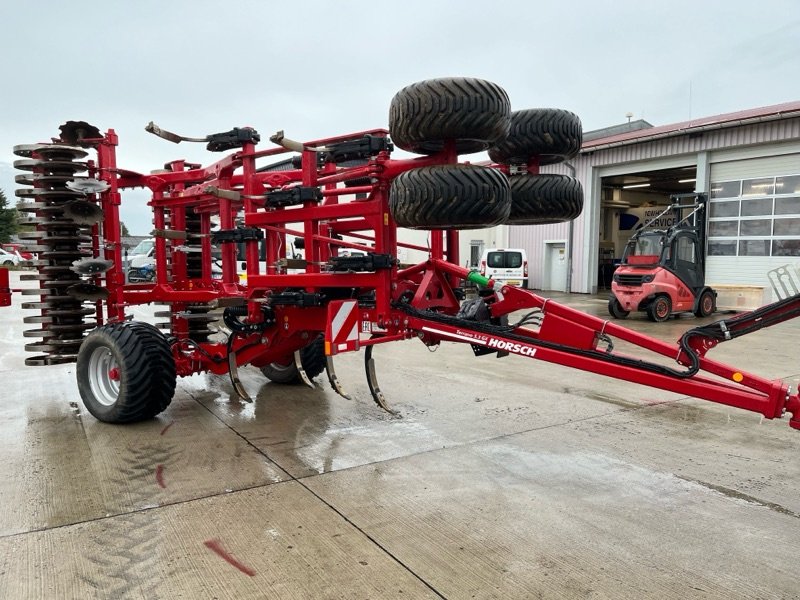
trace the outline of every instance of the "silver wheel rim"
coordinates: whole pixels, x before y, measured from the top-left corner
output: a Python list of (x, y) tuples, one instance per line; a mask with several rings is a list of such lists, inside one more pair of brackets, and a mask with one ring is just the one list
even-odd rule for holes
[[(119, 377), (119, 367), (117, 362), (109, 348), (105, 347), (97, 347), (90, 356), (88, 371), (90, 387), (96, 400), (101, 404), (105, 406), (111, 406), (118, 400), (120, 384)], [(116, 372), (117, 376), (113, 377), (111, 372)]]

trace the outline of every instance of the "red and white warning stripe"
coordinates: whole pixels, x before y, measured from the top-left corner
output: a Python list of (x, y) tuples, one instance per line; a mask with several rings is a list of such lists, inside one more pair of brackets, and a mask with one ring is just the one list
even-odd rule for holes
[(358, 314), (358, 305), (356, 300), (342, 300), (340, 301), (332, 301), (328, 306), (328, 323), (325, 338), (325, 350), (327, 355), (332, 355), (341, 352), (359, 350), (359, 330), (360, 324)]

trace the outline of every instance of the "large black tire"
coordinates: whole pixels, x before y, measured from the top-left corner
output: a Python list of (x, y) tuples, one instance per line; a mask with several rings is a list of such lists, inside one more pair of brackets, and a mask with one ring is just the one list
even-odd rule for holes
[(646, 310), (648, 316), (651, 321), (658, 322), (664, 322), (670, 318), (672, 311), (672, 304), (668, 294), (657, 295), (647, 307)]
[(445, 140), (455, 140), (457, 152), (461, 154), (478, 152), (484, 150), (507, 134), (510, 123), (511, 110), (508, 95), (500, 86), (485, 80), (470, 78), (441, 78), (422, 81), (405, 87), (396, 94), (390, 103), (389, 127), (392, 140), (399, 148), (421, 154), (433, 154), (443, 150)]
[(581, 184), (576, 178), (565, 175), (551, 174), (541, 174), (539, 175), (517, 175), (509, 178), (512, 201), (510, 214), (505, 224), (514, 225), (524, 225), (557, 223), (571, 220), (580, 215), (583, 207), (583, 192)]
[(618, 319), (622, 319), (627, 318), (630, 312), (623, 309), (622, 305), (616, 297), (612, 295), (609, 299), (608, 304), (608, 311), (611, 316)]
[(470, 165), (446, 165), (413, 169), (405, 172), (394, 179), (391, 186), (389, 203), (391, 212), (398, 226), (415, 229), (474, 229), (494, 226), (506, 221), (511, 211), (511, 195), (508, 180), (502, 173), (495, 169)]
[(152, 325), (139, 322), (128, 322), (102, 326), (92, 330), (81, 344), (77, 359), (76, 370), (79, 392), (88, 411), (99, 420), (110, 423), (126, 423), (150, 419), (165, 410), (172, 400), (176, 385), (176, 368), (169, 344), (163, 334)]
[(716, 294), (710, 289), (706, 288), (701, 293), (698, 299), (696, 309), (694, 312), (695, 316), (702, 318), (708, 317), (716, 311)]
[[(300, 350), (301, 363), (305, 372), (310, 380), (322, 373), (325, 368), (324, 338), (320, 335), (312, 342)], [(261, 368), (262, 373), (272, 382), (283, 384), (293, 384), (300, 383), (302, 380), (292, 357), (285, 364), (277, 363), (272, 363)]]
[(553, 164), (572, 158), (578, 154), (582, 144), (582, 125), (579, 117), (572, 112), (560, 109), (541, 108), (516, 111), (511, 115), (511, 124), (508, 135), (489, 148), (489, 157), (496, 162), (506, 164), (526, 164), (531, 157), (537, 156), (541, 165)]

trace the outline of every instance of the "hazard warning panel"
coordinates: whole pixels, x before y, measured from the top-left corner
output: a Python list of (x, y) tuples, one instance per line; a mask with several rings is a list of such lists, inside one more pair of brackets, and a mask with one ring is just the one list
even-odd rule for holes
[(328, 316), (325, 337), (325, 355), (334, 355), (341, 352), (354, 351), (359, 350), (359, 339), (360, 323), (358, 313), (358, 305), (356, 300), (341, 300), (330, 302), (328, 306)]

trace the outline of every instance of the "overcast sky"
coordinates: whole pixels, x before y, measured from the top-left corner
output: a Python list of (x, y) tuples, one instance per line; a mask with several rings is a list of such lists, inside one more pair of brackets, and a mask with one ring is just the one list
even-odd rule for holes
[[(628, 111), (657, 125), (800, 99), (800, 3), (796, 0), (683, 0), (459, 1), (407, 0), (392, 2), (333, 1), (89, 0), (40, 0), (33, 2), (0, 0), (0, 120), (0, 187), (13, 202), (13, 145), (48, 140), (65, 120), (86, 120), (103, 130), (114, 128), (119, 135), (118, 166), (146, 173), (177, 157), (207, 163), (219, 157), (205, 152), (202, 145), (173, 145), (142, 130), (151, 119), (164, 128), (193, 137), (245, 125), (256, 127), (265, 139), (281, 128), (294, 139), (313, 139), (387, 125), (390, 98), (402, 87), (418, 80), (446, 76), (470, 76), (492, 80), (507, 89), (514, 109), (557, 106), (578, 113), (586, 131), (624, 122)], [(123, 198), (123, 217), (133, 234), (145, 234), (152, 228), (142, 192)]]

